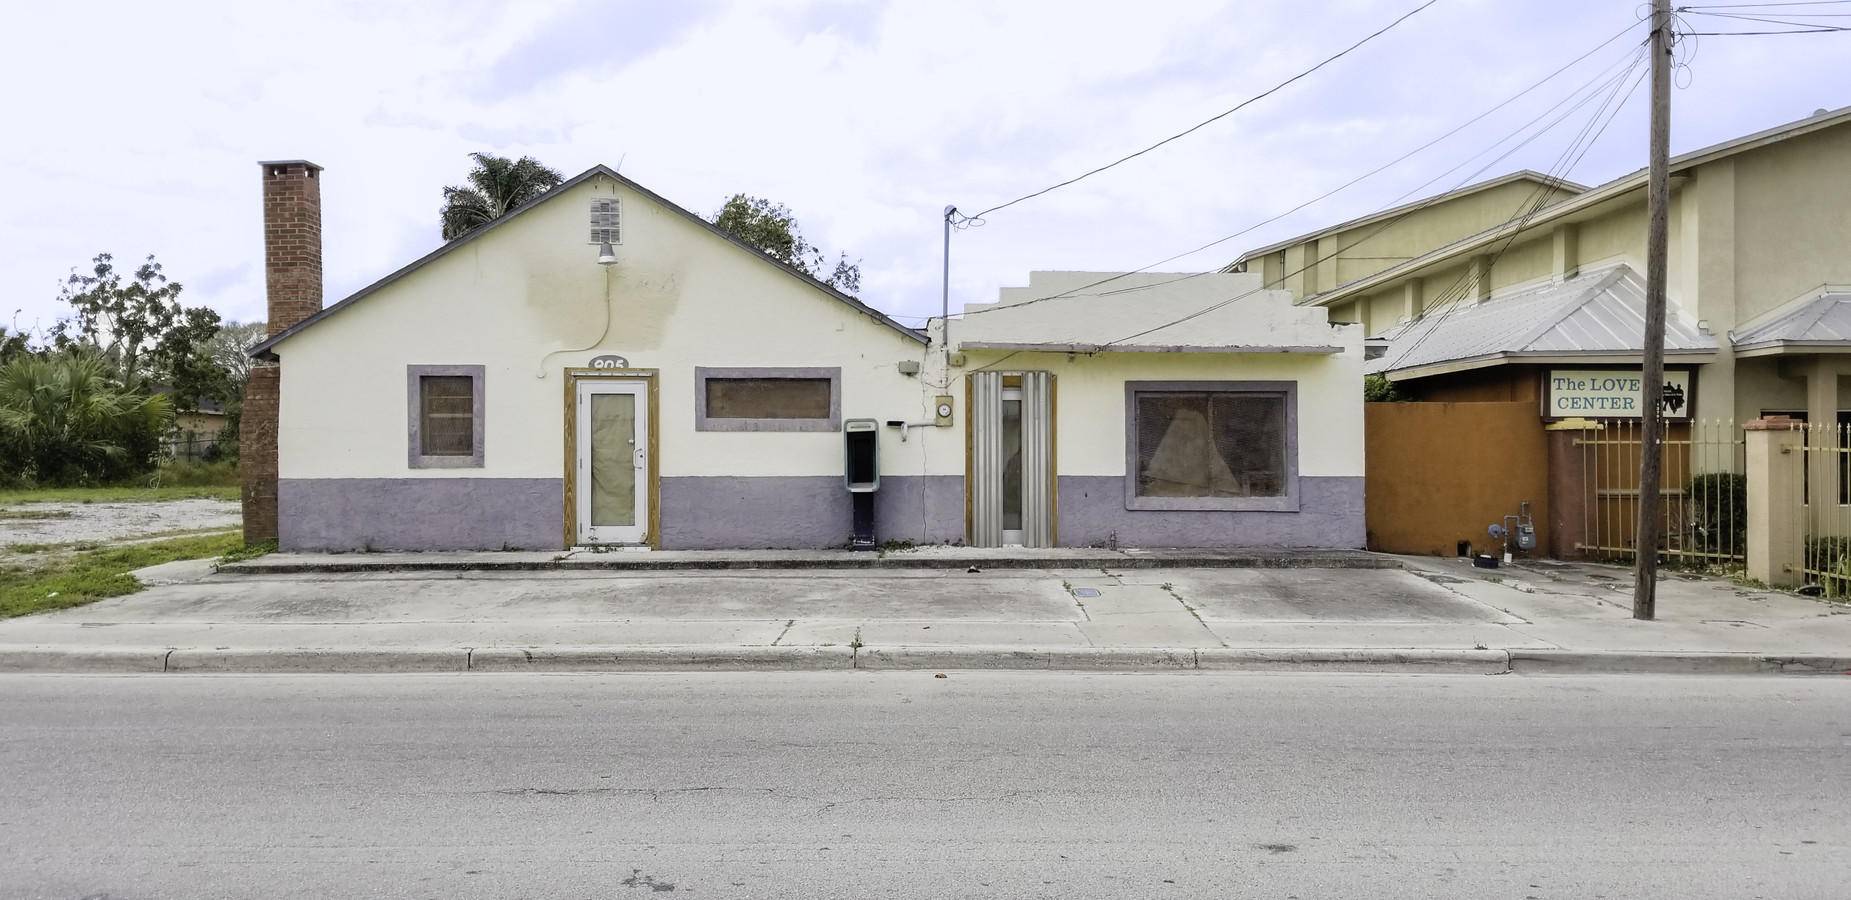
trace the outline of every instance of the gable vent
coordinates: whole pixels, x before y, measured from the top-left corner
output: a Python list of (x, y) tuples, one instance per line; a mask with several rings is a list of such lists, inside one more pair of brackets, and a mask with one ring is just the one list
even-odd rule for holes
[(594, 244), (608, 242), (614, 245), (621, 243), (620, 208), (618, 198), (596, 198), (591, 201), (589, 221), (590, 225), (589, 243)]

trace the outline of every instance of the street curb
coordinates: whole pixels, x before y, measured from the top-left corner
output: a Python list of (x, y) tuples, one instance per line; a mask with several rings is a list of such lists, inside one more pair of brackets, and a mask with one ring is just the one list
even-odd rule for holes
[(1554, 650), (1512, 650), (1508, 652), (1510, 671), (1516, 674), (1851, 674), (1851, 657), (1738, 653), (1634, 652)]
[(854, 650), (848, 647), (657, 647), (613, 648), (486, 648), (469, 651), (467, 667), (470, 671), (504, 672), (515, 671), (792, 671), (846, 670), (854, 666)]
[(1197, 669), (1226, 671), (1314, 671), (1370, 673), (1504, 674), (1509, 671), (1508, 653), (1500, 650), (1454, 649), (1225, 649), (1197, 651)]
[(630, 647), (292, 649), (208, 649), (21, 647), (0, 648), (0, 673), (81, 674), (162, 673), (265, 673), (298, 674), (499, 672), (681, 672), (1010, 670), (1120, 672), (1181, 671), (1388, 674), (1576, 675), (1588, 674), (1851, 675), (1851, 657), (1739, 653), (1623, 652), (1554, 650), (1229, 648), (1199, 649), (1063, 647), (1054, 649), (970, 646), (754, 646), (634, 646)]
[(242, 650), (227, 648), (175, 649), (167, 657), (165, 671), (204, 673), (281, 673), (314, 674), (463, 672), (468, 668), (469, 650), (465, 648), (447, 649), (264, 649)]
[(171, 651), (163, 648), (94, 649), (25, 647), (0, 649), (0, 673), (159, 673), (165, 671), (166, 660)]
[(1169, 551), (1159, 555), (1127, 555), (1112, 553), (1078, 556), (1048, 557), (930, 556), (862, 554), (811, 558), (653, 559), (646, 555), (610, 554), (547, 560), (467, 560), (436, 558), (425, 560), (367, 560), (363, 554), (354, 554), (352, 560), (300, 562), (267, 558), (218, 565), (217, 573), (237, 575), (273, 575), (429, 572), (594, 571), (668, 572), (675, 571), (800, 570), (956, 570), (960, 569), (997, 570), (1106, 568), (1124, 570), (1183, 568), (1295, 569), (1300, 568), (1372, 570), (1405, 569), (1401, 560), (1365, 552), (1196, 553)]

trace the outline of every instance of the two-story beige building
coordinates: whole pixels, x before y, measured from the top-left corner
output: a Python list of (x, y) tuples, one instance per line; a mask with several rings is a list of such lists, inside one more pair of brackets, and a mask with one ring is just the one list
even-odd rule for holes
[(1399, 205), (1248, 251), (1222, 270), (1226, 272), (1248, 272), (1261, 275), (1268, 286), (1289, 291), (1298, 300), (1379, 272), (1507, 221), (1521, 209), (1545, 206), (1585, 192), (1588, 188), (1527, 169)]
[[(1306, 249), (1356, 228), (1348, 223), (1293, 246), (1261, 249), (1242, 258), (1247, 267), (1269, 255), (1291, 272), (1294, 254), (1317, 261), (1318, 276), (1297, 289), (1301, 302), (1331, 309), (1331, 320), (1361, 323), (1377, 344), (1368, 368), (1389, 378), (1414, 398), (1433, 400), (1535, 400), (1545, 417), (1633, 418), (1621, 398), (1590, 385), (1586, 373), (1637, 371), (1642, 355), (1647, 174), (1642, 170), (1585, 191), (1563, 186), (1564, 195), (1527, 216), (1516, 215), (1521, 199), (1490, 191), (1435, 205), (1345, 252), (1373, 258), (1321, 260)], [(1688, 395), (1675, 417), (1742, 421), (1773, 412), (1802, 414), (1814, 422), (1835, 422), (1851, 396), (1839, 383), (1851, 370), (1851, 126), (1848, 106), (1672, 158), (1666, 358), (1673, 391)], [(1497, 220), (1487, 227), (1417, 251), (1419, 239), (1468, 223), (1475, 213)], [(1539, 177), (1525, 175), (1497, 190), (1508, 189)]]

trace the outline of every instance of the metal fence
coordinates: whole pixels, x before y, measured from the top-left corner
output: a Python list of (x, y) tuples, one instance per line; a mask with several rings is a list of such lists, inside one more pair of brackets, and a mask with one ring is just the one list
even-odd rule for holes
[[(1835, 424), (1809, 424), (1804, 426), (1801, 458), (1804, 505), (1799, 513), (1803, 538), (1803, 572), (1807, 583), (1818, 585), (1827, 596), (1838, 597), (1851, 596), (1851, 449), (1851, 427)], [(1815, 491), (1814, 485), (1824, 485), (1824, 491)]]
[(222, 456), (222, 448), (217, 434), (205, 435), (194, 432), (181, 432), (163, 442), (163, 449), (166, 456), (173, 459), (195, 461), (215, 461)]
[[(1742, 430), (1733, 422), (1719, 420), (1668, 422), (1661, 450), (1661, 557), (1673, 564), (1695, 567), (1738, 568), (1746, 563), (1745, 441)], [(1588, 539), (1577, 548), (1591, 558), (1613, 561), (1632, 560), (1637, 552), (1636, 533), (1640, 502), (1639, 468), (1642, 456), (1641, 423), (1636, 420), (1607, 420), (1601, 428), (1576, 441), (1581, 450), (1586, 489), (1583, 530)]]

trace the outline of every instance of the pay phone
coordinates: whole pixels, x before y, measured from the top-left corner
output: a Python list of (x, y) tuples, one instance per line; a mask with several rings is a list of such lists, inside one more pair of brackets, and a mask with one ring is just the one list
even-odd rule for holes
[(853, 502), (853, 514), (851, 548), (855, 550), (873, 550), (876, 546), (874, 523), (874, 495), (879, 486), (878, 453), (879, 423), (873, 419), (851, 419), (844, 422), (845, 455), (845, 483)]

